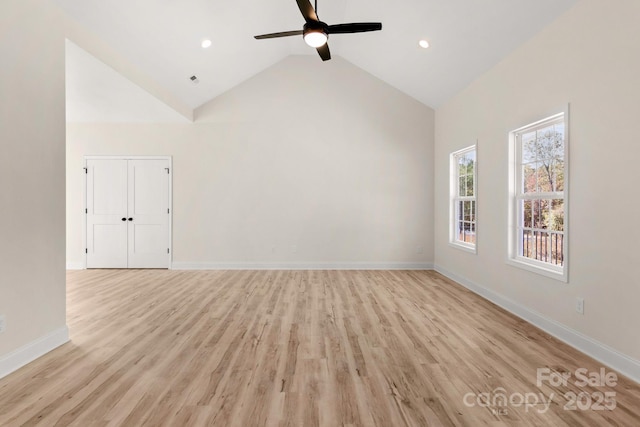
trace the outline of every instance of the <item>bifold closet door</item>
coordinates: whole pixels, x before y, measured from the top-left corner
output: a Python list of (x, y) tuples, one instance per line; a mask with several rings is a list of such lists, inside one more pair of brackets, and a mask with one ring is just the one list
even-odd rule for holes
[(86, 229), (87, 237), (86, 260), (87, 268), (127, 268), (128, 226), (127, 216), (128, 210), (128, 166), (126, 160), (118, 160), (107, 159), (103, 160), (87, 160), (87, 184)]
[(169, 268), (170, 260), (169, 248), (170, 202), (170, 189), (169, 160), (139, 159), (87, 159), (86, 220), (87, 229), (86, 268)]

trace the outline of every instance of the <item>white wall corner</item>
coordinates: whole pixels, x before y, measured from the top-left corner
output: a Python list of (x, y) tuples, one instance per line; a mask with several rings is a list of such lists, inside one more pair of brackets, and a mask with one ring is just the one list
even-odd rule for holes
[(69, 342), (69, 330), (66, 325), (22, 347), (15, 350), (7, 355), (0, 357), (0, 379), (8, 375), (47, 353), (64, 344)]
[(433, 263), (387, 263), (365, 262), (355, 262), (347, 263), (343, 262), (321, 263), (207, 263), (185, 262), (172, 262), (171, 270), (433, 270)]
[(439, 273), (458, 283), (473, 292), (548, 333), (558, 339), (636, 382), (640, 383), (640, 362), (610, 347), (556, 321), (548, 318), (539, 313), (529, 309), (516, 302), (478, 284), (466, 278), (460, 276), (436, 264), (435, 270)]

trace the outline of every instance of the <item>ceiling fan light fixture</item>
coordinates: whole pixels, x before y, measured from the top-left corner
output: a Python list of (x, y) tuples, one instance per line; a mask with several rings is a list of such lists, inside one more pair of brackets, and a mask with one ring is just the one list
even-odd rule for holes
[(382, 23), (378, 22), (361, 22), (332, 25), (328, 25), (324, 22), (319, 20), (317, 14), (317, 0), (314, 7), (309, 0), (296, 0), (299, 9), (305, 20), (302, 30), (287, 31), (254, 36), (254, 38), (259, 40), (302, 35), (306, 44), (316, 49), (321, 59), (325, 61), (332, 59), (328, 43), (329, 35), (336, 34), (345, 34), (378, 31), (382, 29)]
[(306, 31), (303, 37), (306, 43), (310, 46), (316, 48), (320, 47), (326, 44), (328, 39), (328, 35), (321, 29), (314, 29)]

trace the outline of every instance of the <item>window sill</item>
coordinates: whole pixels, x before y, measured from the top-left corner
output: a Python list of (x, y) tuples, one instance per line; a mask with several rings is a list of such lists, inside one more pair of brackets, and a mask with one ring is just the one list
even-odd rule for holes
[(565, 265), (562, 271), (555, 270), (551, 268), (546, 268), (543, 266), (539, 266), (527, 261), (523, 260), (519, 258), (510, 258), (505, 262), (512, 266), (545, 276), (559, 281), (564, 283), (568, 283), (567, 266)]
[(477, 254), (477, 246), (475, 245), (464, 244), (456, 242), (451, 242), (450, 240), (449, 244), (450, 246), (463, 251), (474, 254)]

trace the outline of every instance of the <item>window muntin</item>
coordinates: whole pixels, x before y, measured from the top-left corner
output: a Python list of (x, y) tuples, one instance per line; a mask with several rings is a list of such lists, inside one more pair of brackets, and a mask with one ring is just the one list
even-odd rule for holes
[(475, 251), (476, 244), (477, 222), (476, 214), (477, 208), (476, 193), (477, 195), (477, 168), (476, 149), (475, 145), (451, 154), (451, 180), (452, 186), (451, 199), (450, 242), (461, 247)]
[(567, 149), (566, 114), (562, 113), (514, 132), (513, 139), (515, 146), (515, 190), (513, 196), (515, 219), (515, 232), (513, 237), (511, 258), (531, 266), (555, 273), (566, 277), (567, 240), (565, 235), (566, 223), (565, 209), (566, 205), (566, 173)]

